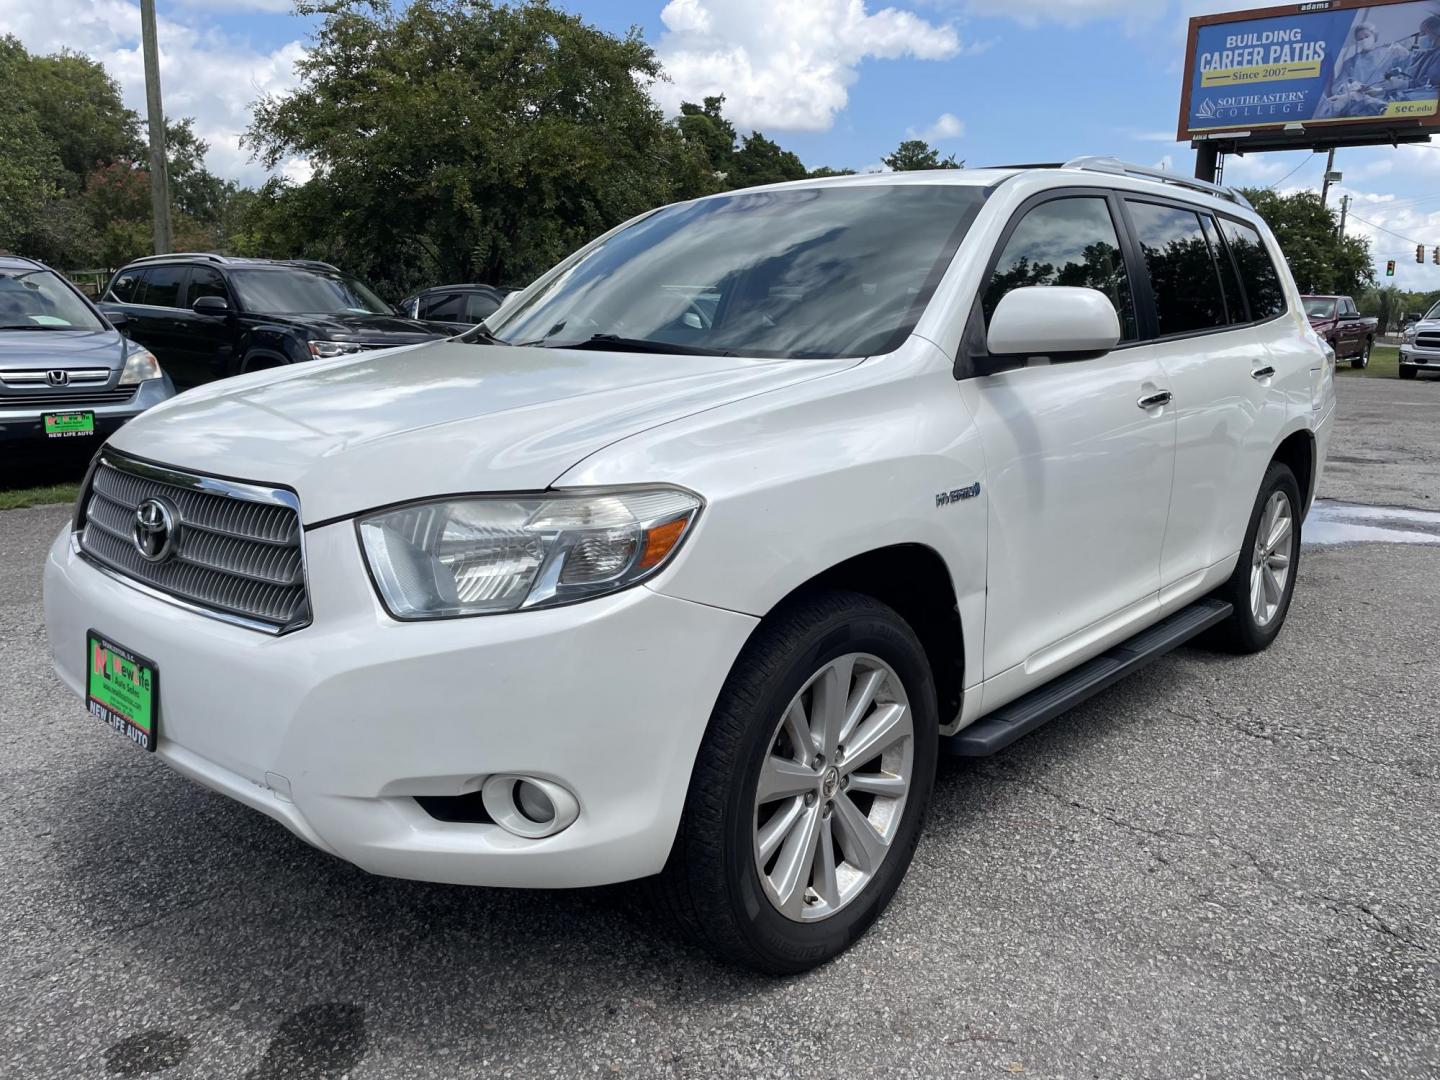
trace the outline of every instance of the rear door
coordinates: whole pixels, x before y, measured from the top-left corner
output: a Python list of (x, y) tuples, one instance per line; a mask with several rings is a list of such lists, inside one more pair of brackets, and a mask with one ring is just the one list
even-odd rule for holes
[(132, 300), (125, 310), (132, 320), (127, 330), (130, 337), (150, 350), (174, 378), (185, 366), (184, 341), (178, 329), (177, 315), (182, 298), (187, 269), (183, 264), (141, 267)]
[(1142, 297), (1155, 341), (1153, 348), (1173, 392), (1177, 429), (1174, 477), (1160, 573), (1162, 604), (1177, 604), (1210, 587), (1229, 573), (1228, 560), (1240, 547), (1260, 480), (1285, 421), (1287, 404), (1268, 339), (1291, 331), (1288, 322), (1276, 322), (1286, 307), (1277, 279), (1263, 284), (1256, 268), (1250, 290), (1244, 289), (1233, 249), (1239, 243), (1248, 267), (1263, 250), (1258, 234), (1249, 226), (1184, 202), (1137, 196), (1125, 199), (1126, 214), (1147, 268), (1148, 289)]
[(1174, 457), (1175, 417), (1168, 404), (1143, 404), (1167, 389), (1165, 371), (1141, 339), (1135, 300), (1138, 277), (1124, 241), (1116, 196), (1091, 188), (1045, 193), (1021, 207), (1002, 236), (980, 304), (985, 325), (1007, 291), (1025, 285), (1067, 285), (1095, 287), (1110, 297), (1120, 315), (1123, 339), (1118, 349), (1098, 358), (1057, 362), (1033, 360), (1027, 366), (962, 381), (961, 387), (982, 439), (987, 465), (990, 516), (985, 643), (986, 710), (999, 705), (1125, 636), (1155, 608)]

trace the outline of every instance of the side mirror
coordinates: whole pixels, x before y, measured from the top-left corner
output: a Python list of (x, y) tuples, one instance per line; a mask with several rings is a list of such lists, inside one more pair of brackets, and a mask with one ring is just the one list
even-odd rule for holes
[(1092, 358), (1111, 352), (1120, 341), (1121, 333), (1119, 319), (1113, 303), (1106, 295), (1095, 289), (1063, 286), (1027, 286), (1012, 290), (1003, 297), (991, 318), (987, 339), (987, 347), (991, 360), (1026, 360), (1043, 356), (1052, 360)]
[(192, 305), (192, 311), (199, 315), (215, 317), (225, 317), (231, 312), (227, 300), (222, 297), (212, 295), (197, 298)]
[(116, 312), (104, 311), (106, 320), (118, 331), (123, 331), (131, 322), (129, 315), (123, 312)]

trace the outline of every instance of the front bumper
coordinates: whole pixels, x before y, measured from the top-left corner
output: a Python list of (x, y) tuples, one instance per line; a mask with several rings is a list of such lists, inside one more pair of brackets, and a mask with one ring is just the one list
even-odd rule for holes
[[(112, 434), (130, 420), (175, 395), (173, 384), (167, 375), (140, 384), (134, 396), (127, 401), (115, 404), (87, 404), (83, 396), (78, 395), (73, 402), (41, 408), (27, 405), (20, 398), (0, 400), (0, 444), (9, 448), (24, 446), (62, 452), (77, 448), (91, 454)], [(49, 438), (44, 429), (43, 415), (61, 412), (93, 412), (95, 431), (93, 436)]]
[[(661, 870), (672, 843), (699, 744), (721, 685), (757, 619), (638, 588), (570, 607), (427, 623), (398, 623), (383, 613), (370, 590), (352, 525), (340, 522), (305, 534), (313, 625), (275, 638), (179, 609), (99, 571), (72, 549), (68, 528), (55, 540), (45, 566), (45, 610), (56, 671), (73, 693), (82, 694), (85, 633), (90, 627), (153, 660), (161, 671), (157, 755), (178, 771), (275, 818), (312, 844), (378, 874), (451, 883), (528, 887), (589, 886), (646, 876)], [(544, 840), (520, 839), (496, 825), (435, 821), (414, 797), (465, 794), (493, 773), (529, 774), (561, 783), (576, 795), (581, 813), (572, 826)], [(77, 707), (72, 723), (91, 725), (97, 739), (107, 731)], [(126, 742), (115, 740), (115, 753), (137, 752)]]
[(1405, 344), (1400, 347), (1399, 354), (1399, 364), (1403, 366), (1411, 366), (1419, 368), (1433, 368), (1440, 371), (1440, 349), (1428, 348), (1420, 348), (1411, 344)]

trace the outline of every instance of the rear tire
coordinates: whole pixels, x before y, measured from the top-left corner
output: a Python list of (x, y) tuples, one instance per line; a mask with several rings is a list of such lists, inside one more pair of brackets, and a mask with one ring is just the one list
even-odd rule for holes
[(933, 788), (938, 742), (935, 690), (925, 652), (908, 624), (891, 608), (861, 594), (836, 591), (802, 600), (765, 619), (746, 645), (719, 696), (697, 757), (678, 832), (667, 865), (654, 884), (657, 899), (688, 937), (723, 959), (776, 975), (806, 971), (841, 953), (863, 934), (888, 904), (910, 864)]
[(1364, 343), (1362, 353), (1351, 360), (1352, 369), (1364, 369), (1368, 367), (1373, 342), (1368, 339)]
[(1239, 654), (1257, 653), (1268, 647), (1278, 635), (1288, 612), (1299, 567), (1302, 499), (1292, 470), (1280, 462), (1271, 462), (1257, 496), (1237, 564), (1230, 580), (1215, 593), (1234, 606), (1231, 616), (1213, 630), (1210, 641), (1219, 648)]

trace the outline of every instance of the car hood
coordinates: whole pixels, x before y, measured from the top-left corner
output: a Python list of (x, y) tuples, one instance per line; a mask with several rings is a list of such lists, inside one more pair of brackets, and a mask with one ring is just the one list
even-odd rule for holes
[(99, 367), (114, 368), (120, 365), (125, 355), (125, 339), (115, 330), (90, 331), (0, 331), (0, 370), (43, 369), (58, 367)]
[(1418, 333), (1433, 333), (1440, 332), (1440, 320), (1432, 319), (1427, 320), (1420, 320), (1410, 325), (1407, 330), (1413, 329)]
[[(452, 335), (458, 332), (442, 325), (424, 322), (403, 317), (379, 314), (342, 313), (338, 314), (308, 314), (292, 316), (272, 316), (298, 322), (313, 333), (337, 340), (370, 341), (393, 341), (397, 344), (406, 344)], [(272, 317), (260, 314), (260, 318)]]
[(460, 492), (542, 490), (582, 458), (612, 442), (685, 415), (853, 366), (858, 360), (786, 361), (490, 346), (442, 341), (431, 344), (247, 375), (194, 389), (150, 410), (121, 429), (110, 441), (118, 450), (162, 464), (212, 475), (293, 488), (300, 496), (304, 521), (310, 524), (401, 501)]

